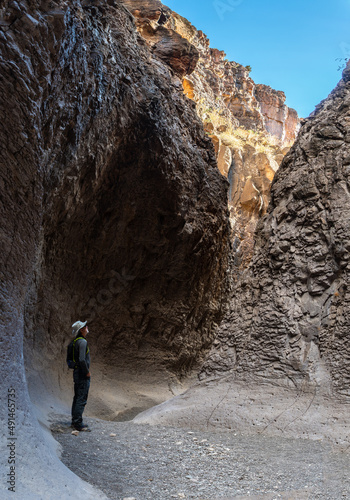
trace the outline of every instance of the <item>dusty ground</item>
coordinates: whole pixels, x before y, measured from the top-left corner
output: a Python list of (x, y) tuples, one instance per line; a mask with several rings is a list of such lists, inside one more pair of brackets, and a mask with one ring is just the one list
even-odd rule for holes
[(204, 431), (127, 422), (111, 422), (89, 418), (84, 419), (91, 427), (91, 433), (81, 433), (77, 436), (72, 435), (68, 415), (51, 415), (53, 435), (62, 446), (62, 461), (78, 476), (101, 489), (111, 499), (119, 500), (126, 499), (145, 500), (194, 499), (198, 500), (237, 499), (271, 500), (276, 499), (310, 500), (315, 499), (335, 500), (350, 498), (350, 460), (349, 451), (322, 440), (289, 439), (261, 435), (245, 436), (233, 431)]
[(134, 419), (138, 423), (156, 425), (189, 427), (193, 429), (218, 431), (225, 430), (275, 437), (292, 438), (301, 438), (313, 440), (323, 440), (335, 445), (339, 445), (344, 449), (350, 449), (350, 409), (349, 402), (331, 397), (326, 394), (311, 390), (299, 391), (277, 385), (239, 381), (231, 375), (224, 378), (208, 380), (194, 384), (186, 392), (141, 413)]

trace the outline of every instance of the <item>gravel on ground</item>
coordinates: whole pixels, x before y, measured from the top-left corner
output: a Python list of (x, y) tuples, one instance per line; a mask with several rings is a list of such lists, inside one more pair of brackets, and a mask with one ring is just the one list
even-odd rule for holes
[(350, 450), (332, 446), (329, 442), (262, 436), (245, 436), (234, 432), (212, 431), (191, 431), (187, 429), (136, 424), (132, 422), (112, 422), (89, 418), (84, 419), (90, 426), (91, 432), (82, 432), (73, 436), (67, 416), (52, 416), (51, 429), (55, 438), (62, 446), (62, 462), (81, 478), (100, 489), (112, 500), (168, 500), (172, 499), (213, 500), (249, 499), (254, 500), (312, 500), (316, 499), (337, 500), (350, 498)]

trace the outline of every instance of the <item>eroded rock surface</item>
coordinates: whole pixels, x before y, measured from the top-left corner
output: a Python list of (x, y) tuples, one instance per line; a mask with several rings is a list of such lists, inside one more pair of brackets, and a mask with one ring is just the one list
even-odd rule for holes
[(339, 85), (305, 122), (295, 144), (285, 158), (275, 178), (272, 189), (272, 200), (268, 213), (259, 224), (254, 255), (251, 265), (234, 290), (234, 296), (227, 315), (220, 328), (217, 343), (205, 368), (206, 374), (233, 371), (237, 377), (248, 380), (265, 381), (342, 397), (349, 397), (349, 304), (349, 215), (350, 207), (349, 180), (350, 68), (346, 67)]
[[(57, 469), (57, 459), (48, 452), (32, 413), (27, 391), (22, 349), (23, 333), (28, 377), (40, 372), (48, 387), (63, 390), (66, 382), (63, 375), (66, 346), (70, 339), (70, 325), (79, 318), (89, 320), (92, 334), (90, 341), (94, 362), (145, 374), (148, 367), (180, 373), (190, 368), (211, 344), (213, 322), (219, 320), (227, 284), (226, 273), (230, 242), (226, 195), (227, 183), (217, 169), (214, 149), (190, 103), (184, 96), (181, 82), (139, 36), (130, 13), (118, 1), (76, 2), (5, 2), (1, 7), (0, 45), (1, 55), (0, 89), (1, 135), (1, 297), (1, 358), (3, 386), (1, 413), (4, 418), (7, 387), (15, 386), (18, 398), (17, 419), (21, 469), (18, 488), (26, 488), (26, 498), (64, 483), (68, 490), (79, 491), (77, 484)], [(33, 471), (44, 469), (47, 474), (32, 481)], [(85, 499), (88, 490), (81, 490)]]
[(153, 53), (172, 68), (178, 76), (183, 77), (187, 74), (191, 74), (195, 68), (199, 58), (199, 53), (195, 46), (179, 33), (175, 30), (168, 27), (169, 21), (172, 15), (172, 11), (157, 0), (149, 0), (145, 2), (138, 0), (123, 0), (123, 4), (130, 10), (135, 17), (139, 31), (150, 47)]
[(236, 275), (247, 266), (252, 255), (253, 235), (258, 221), (266, 212), (270, 198), (271, 182), (284, 156), (294, 141), (299, 129), (299, 120), (296, 111), (285, 105), (285, 94), (265, 85), (257, 85), (249, 76), (249, 68), (235, 62), (227, 60), (225, 52), (211, 47), (209, 40), (203, 32), (197, 29), (187, 20), (155, 0), (144, 2), (137, 0), (127, 0), (123, 2), (135, 17), (139, 31), (154, 53), (170, 66), (182, 78), (185, 95), (196, 103), (196, 110), (213, 142), (220, 171), (230, 182), (229, 204), (233, 243), (235, 251), (234, 265)]
[(299, 129), (299, 119), (296, 111), (293, 109), (285, 105), (286, 95), (281, 91), (277, 91), (266, 85), (259, 84), (255, 86), (254, 91), (255, 99), (259, 102), (264, 125), (267, 132), (281, 140), (282, 144), (286, 143), (295, 142), (296, 134)]
[(329, 441), (345, 450), (349, 450), (349, 425), (348, 416), (349, 388), (349, 240), (349, 214), (350, 206), (349, 183), (350, 66), (348, 65), (338, 86), (304, 123), (296, 142), (285, 158), (273, 182), (272, 199), (268, 213), (258, 224), (253, 259), (234, 287), (232, 300), (209, 357), (203, 368), (200, 381), (183, 394), (138, 415), (133, 421), (140, 423), (184, 426), (203, 429), (225, 429), (232, 432)]
[(249, 76), (249, 69), (236, 62), (227, 60), (225, 52), (210, 47), (210, 42), (203, 32), (197, 30), (185, 19), (174, 13), (171, 20), (177, 30), (190, 40), (198, 50), (200, 55), (196, 69), (183, 80), (184, 90), (187, 96), (195, 101), (197, 111), (204, 123), (206, 131), (213, 141), (220, 171), (229, 180), (229, 205), (233, 244), (235, 252), (234, 257), (235, 275), (248, 266), (252, 254), (254, 232), (259, 219), (266, 213), (270, 198), (271, 182), (283, 158), (293, 143), (299, 130), (299, 120), (296, 111), (285, 105), (285, 94), (264, 85), (257, 85)]

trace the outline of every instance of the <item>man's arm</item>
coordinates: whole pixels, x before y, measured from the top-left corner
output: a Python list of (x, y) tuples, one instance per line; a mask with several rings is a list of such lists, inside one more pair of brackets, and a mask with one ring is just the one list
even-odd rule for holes
[(85, 339), (79, 339), (78, 343), (78, 347), (79, 359), (78, 364), (80, 368), (85, 376), (90, 376), (89, 370), (87, 366), (86, 360), (86, 356), (87, 342)]

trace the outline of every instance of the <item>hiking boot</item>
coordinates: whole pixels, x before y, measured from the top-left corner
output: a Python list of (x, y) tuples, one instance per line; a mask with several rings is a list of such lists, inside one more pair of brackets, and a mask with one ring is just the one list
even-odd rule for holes
[(91, 431), (88, 425), (87, 424), (83, 424), (81, 425), (76, 425), (75, 424), (74, 429), (80, 432), (83, 431), (87, 432), (91, 432)]

